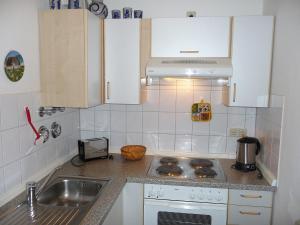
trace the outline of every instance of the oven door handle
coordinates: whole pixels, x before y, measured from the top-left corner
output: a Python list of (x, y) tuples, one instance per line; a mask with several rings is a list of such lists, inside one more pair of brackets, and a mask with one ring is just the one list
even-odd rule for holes
[(157, 200), (145, 199), (144, 202), (145, 205), (159, 206), (164, 207), (177, 209), (196, 210), (203, 210), (201, 209), (208, 210), (210, 209), (215, 210), (227, 210), (227, 205), (223, 204), (219, 204), (203, 203), (185, 202), (181, 202), (162, 200)]

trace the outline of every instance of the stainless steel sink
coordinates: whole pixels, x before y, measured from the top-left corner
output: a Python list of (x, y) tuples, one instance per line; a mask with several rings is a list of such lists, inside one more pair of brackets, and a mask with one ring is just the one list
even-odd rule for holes
[(78, 225), (87, 212), (101, 193), (102, 190), (109, 180), (104, 178), (100, 180), (91, 178), (79, 177), (58, 177), (49, 182), (47, 182), (38, 195), (38, 203), (31, 206), (24, 202), (15, 208), (10, 209), (5, 212), (0, 214), (0, 225), (20, 225), (18, 224), (27, 225), (55, 224), (74, 225)]
[(38, 202), (39, 204), (55, 206), (73, 207), (77, 207), (84, 206), (94, 201), (99, 195), (102, 189), (108, 181), (106, 180), (100, 180), (83, 178), (73, 177), (59, 177), (46, 186), (44, 190), (42, 190), (38, 197)]

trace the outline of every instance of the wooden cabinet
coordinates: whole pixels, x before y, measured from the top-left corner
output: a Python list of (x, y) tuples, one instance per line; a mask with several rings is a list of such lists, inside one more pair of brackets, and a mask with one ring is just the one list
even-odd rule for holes
[(230, 17), (195, 17), (193, 18), (162, 18), (152, 19), (152, 45), (151, 56), (154, 57), (229, 57), (230, 53), (230, 27), (231, 21)]
[(271, 16), (242, 16), (233, 18), (232, 57), (233, 75), (230, 81), (230, 86), (226, 88), (224, 99), (224, 104), (231, 106), (260, 107), (268, 107), (270, 83), (272, 54), (273, 40), (274, 18)]
[(273, 196), (273, 192), (262, 191), (240, 190), (229, 190), (228, 211), (228, 225), (251, 225), (255, 224), (264, 225), (270, 225), (271, 223), (272, 202)]
[(144, 189), (143, 188), (143, 184), (137, 183), (127, 183), (120, 194), (106, 218), (103, 225), (139, 225), (143, 224), (143, 198), (144, 194), (143, 193)]
[(105, 84), (106, 95), (105, 100), (106, 103), (129, 104), (140, 104), (140, 91), (141, 87), (140, 64), (140, 24), (141, 20), (137, 19), (126, 20), (106, 19), (105, 22)]
[(39, 12), (40, 46), (40, 61), (41, 83), (42, 105), (46, 106), (69, 107), (88, 107), (101, 104), (103, 96), (103, 78), (102, 74), (103, 64), (102, 46), (103, 38), (103, 21), (85, 9), (78, 9), (74, 10), (55, 10)]

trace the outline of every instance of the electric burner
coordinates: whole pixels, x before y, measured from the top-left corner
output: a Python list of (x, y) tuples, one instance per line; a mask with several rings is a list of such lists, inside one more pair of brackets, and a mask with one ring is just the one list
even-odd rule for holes
[(163, 165), (176, 165), (178, 163), (178, 159), (173, 157), (164, 157), (160, 159), (160, 163)]
[(181, 157), (159, 156), (154, 156), (149, 169), (148, 175), (152, 177), (160, 177), (166, 179), (188, 179), (202, 181), (206, 180), (218, 182), (227, 180), (220, 164), (219, 160), (215, 159), (208, 159)]
[(200, 178), (213, 178), (218, 174), (215, 172), (216, 171), (210, 168), (196, 168), (194, 172), (197, 177)]
[(179, 176), (181, 175), (183, 171), (179, 166), (173, 165), (163, 165), (161, 166), (160, 166), (156, 169), (157, 171), (160, 175), (171, 176)]
[(206, 168), (211, 167), (213, 166), (213, 162), (211, 160), (205, 159), (191, 159), (190, 164), (191, 167), (196, 168)]

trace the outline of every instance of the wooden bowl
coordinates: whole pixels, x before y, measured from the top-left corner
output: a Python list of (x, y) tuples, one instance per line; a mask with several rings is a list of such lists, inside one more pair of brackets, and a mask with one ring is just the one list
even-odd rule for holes
[(139, 160), (143, 158), (145, 154), (146, 150), (146, 147), (141, 145), (126, 145), (121, 148), (121, 155), (127, 160)]

